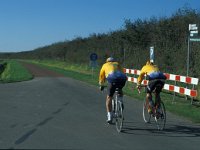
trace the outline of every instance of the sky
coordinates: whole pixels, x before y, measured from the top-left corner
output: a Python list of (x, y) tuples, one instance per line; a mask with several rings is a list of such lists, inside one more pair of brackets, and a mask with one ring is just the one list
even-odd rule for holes
[(133, 21), (137, 19), (148, 19), (154, 16), (157, 17), (170, 16), (180, 8), (187, 6), (193, 9), (200, 10), (199, 0), (0, 0), (0, 52), (16, 52), (33, 50), (39, 47), (50, 45), (54, 43), (68, 40), (72, 40), (78, 37), (87, 37), (94, 33), (98, 34), (111, 32), (123, 28), (124, 22), (127, 18)]

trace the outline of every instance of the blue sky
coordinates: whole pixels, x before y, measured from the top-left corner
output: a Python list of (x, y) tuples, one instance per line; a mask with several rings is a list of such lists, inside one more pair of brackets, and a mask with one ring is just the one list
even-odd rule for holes
[(147, 19), (153, 16), (158, 17), (167, 16), (171, 16), (178, 8), (182, 8), (186, 5), (194, 9), (200, 10), (199, 0), (0, 0), (0, 52), (15, 52), (31, 50), (39, 47), (66, 40), (71, 40), (77, 37), (86, 37), (94, 33), (105, 33), (123, 28), (125, 18), (133, 21), (139, 18), (142, 19)]

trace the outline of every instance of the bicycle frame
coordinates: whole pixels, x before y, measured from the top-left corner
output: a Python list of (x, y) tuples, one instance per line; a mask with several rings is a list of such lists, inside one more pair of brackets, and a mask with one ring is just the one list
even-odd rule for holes
[[(159, 104), (156, 104), (152, 109), (152, 114), (149, 114), (148, 110), (149, 106), (149, 100), (145, 97), (143, 104), (143, 119), (145, 123), (150, 123), (151, 118), (153, 117), (156, 123), (157, 129), (159, 130), (163, 130), (165, 126), (166, 120), (166, 112), (164, 104), (161, 99), (159, 103)], [(159, 105), (160, 112), (158, 114), (158, 105)], [(153, 94), (152, 96), (152, 102), (153, 100)]]
[[(150, 114), (154, 117), (158, 114), (156, 112), (158, 108), (158, 107), (160, 104), (161, 103), (157, 104), (159, 103), (155, 104), (154, 105), (152, 109), (152, 112), (154, 113)], [(149, 101), (146, 97), (146, 102), (147, 108), (152, 107), (149, 105)], [(154, 101), (153, 98), (150, 100)]]

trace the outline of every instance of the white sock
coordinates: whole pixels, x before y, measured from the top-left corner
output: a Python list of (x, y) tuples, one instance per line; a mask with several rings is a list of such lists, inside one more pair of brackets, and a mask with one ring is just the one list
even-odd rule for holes
[(108, 120), (111, 120), (112, 114), (111, 112), (107, 112), (107, 116)]

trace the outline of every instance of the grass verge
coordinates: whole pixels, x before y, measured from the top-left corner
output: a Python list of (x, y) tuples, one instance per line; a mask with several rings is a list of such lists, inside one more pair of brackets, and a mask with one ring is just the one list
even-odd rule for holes
[(16, 82), (28, 80), (32, 79), (33, 77), (20, 63), (14, 60), (7, 60), (6, 59), (7, 65), (5, 69), (1, 75), (0, 81), (1, 83)]

